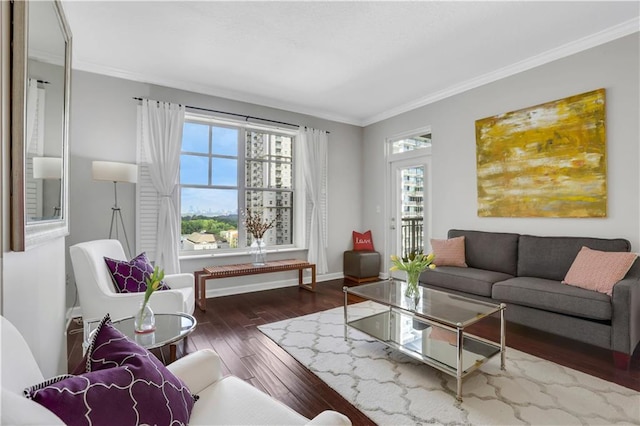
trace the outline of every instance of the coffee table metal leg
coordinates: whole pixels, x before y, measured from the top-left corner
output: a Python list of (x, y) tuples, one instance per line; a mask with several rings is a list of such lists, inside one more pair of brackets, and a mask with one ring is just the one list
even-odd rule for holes
[(506, 306), (503, 302), (501, 305), (500, 318), (500, 335), (501, 355), (500, 353), (501, 359), (501, 370), (505, 370), (505, 351), (506, 347), (505, 343), (506, 339), (505, 332), (505, 320), (504, 315)]
[(347, 286), (343, 286), (344, 300), (344, 340), (347, 341), (348, 331), (347, 326), (348, 328), (347, 321), (348, 321), (347, 310), (348, 301)]
[(462, 402), (462, 376), (463, 354), (463, 330), (459, 327), (462, 325), (458, 322), (457, 333), (457, 352), (456, 381), (457, 379), (456, 388), (456, 397), (458, 401)]

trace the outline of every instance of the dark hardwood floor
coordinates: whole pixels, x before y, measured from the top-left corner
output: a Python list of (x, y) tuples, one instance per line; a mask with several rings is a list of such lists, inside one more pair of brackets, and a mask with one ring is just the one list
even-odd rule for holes
[[(318, 292), (313, 293), (294, 287), (208, 299), (206, 313), (196, 308), (197, 328), (189, 337), (184, 348), (181, 344), (178, 349), (178, 356), (205, 348), (213, 348), (222, 357), (225, 372), (239, 377), (283, 402), (310, 419), (325, 409), (332, 409), (346, 414), (356, 426), (374, 423), (257, 329), (259, 325), (334, 308), (343, 305), (342, 279), (318, 283)], [(511, 347), (629, 388), (640, 391), (640, 348), (634, 353), (629, 371), (614, 368), (611, 351), (606, 350), (525, 327), (508, 323), (507, 328), (507, 346)], [(73, 370), (82, 358), (81, 340), (82, 336), (77, 323), (72, 322), (68, 340), (68, 358), (69, 372)], [(499, 334), (498, 319), (491, 318), (476, 325), (471, 332), (497, 341)], [(168, 357), (168, 349), (162, 353), (155, 351), (156, 355)], [(361, 301), (354, 298), (350, 303)]]

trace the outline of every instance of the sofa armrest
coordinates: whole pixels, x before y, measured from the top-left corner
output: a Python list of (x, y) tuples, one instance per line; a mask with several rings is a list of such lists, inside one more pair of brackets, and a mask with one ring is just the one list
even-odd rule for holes
[(343, 426), (341, 425), (348, 426), (353, 425), (349, 419), (349, 418), (340, 413), (331, 410), (327, 410), (322, 412), (305, 424), (308, 426)]
[(167, 368), (174, 374), (184, 382), (193, 394), (197, 394), (223, 377), (221, 361), (219, 355), (211, 349), (204, 349), (187, 355), (168, 365)]
[(640, 340), (640, 278), (634, 277), (629, 277), (620, 281), (614, 285), (611, 302), (612, 302), (612, 338), (611, 346), (614, 351), (631, 355)]
[(168, 286), (176, 289), (181, 288), (194, 287), (194, 275), (190, 273), (182, 273), (176, 274), (166, 275), (164, 279)]

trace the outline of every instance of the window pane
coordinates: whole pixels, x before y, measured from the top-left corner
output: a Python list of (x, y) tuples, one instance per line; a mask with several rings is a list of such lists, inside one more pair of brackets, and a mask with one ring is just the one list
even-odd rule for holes
[(233, 186), (237, 186), (237, 160), (233, 159), (220, 158), (212, 157), (212, 185)]
[[(273, 245), (292, 244), (292, 194), (288, 192), (264, 191), (246, 191), (246, 206), (256, 212), (260, 212), (262, 218), (266, 221), (275, 219), (274, 226), (264, 234), (263, 239), (268, 246)], [(251, 244), (251, 236), (247, 234), (247, 244)]]
[(205, 215), (209, 216), (226, 215), (237, 215), (238, 206), (237, 203), (237, 189), (221, 189), (199, 188), (193, 188), (183, 187), (181, 190), (181, 215)]
[(182, 151), (190, 152), (207, 153), (209, 152), (209, 126), (207, 125), (185, 122), (183, 129)]
[(237, 190), (186, 188), (182, 187), (181, 192), (181, 214), (182, 218), (181, 237), (181, 246), (183, 251), (208, 250), (237, 247), (238, 225)]
[(276, 158), (273, 159), (280, 161), (285, 161), (290, 162), (292, 157), (292, 138), (287, 136), (271, 135), (270, 150), (270, 154)]
[(271, 177), (270, 182), (270, 188), (285, 188), (287, 189), (292, 188), (292, 169), (291, 164), (285, 163), (271, 163), (270, 166)]
[(253, 188), (265, 188), (268, 184), (268, 164), (263, 162), (253, 161), (247, 161), (246, 164), (245, 177), (246, 175), (246, 186)]
[(431, 139), (431, 134), (425, 134), (425, 135), (404, 139), (393, 142), (392, 147), (392, 154), (400, 153), (430, 147), (432, 146)]
[(258, 132), (252, 131), (246, 131), (246, 146), (245, 153), (247, 158), (261, 159), (267, 157), (269, 153), (269, 135)]
[(229, 128), (219, 127), (212, 127), (212, 139), (213, 145), (212, 150), (213, 154), (236, 156), (238, 155), (238, 130)]
[(208, 183), (209, 157), (182, 154), (180, 160), (180, 184), (207, 185)]

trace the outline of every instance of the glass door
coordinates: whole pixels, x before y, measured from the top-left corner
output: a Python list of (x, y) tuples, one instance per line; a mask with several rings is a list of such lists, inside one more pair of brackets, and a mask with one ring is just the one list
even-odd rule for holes
[[(407, 256), (413, 251), (426, 251), (430, 234), (430, 195), (431, 135), (422, 132), (421, 136), (414, 136), (390, 141), (388, 148), (388, 189), (389, 198), (387, 202), (388, 225), (387, 230), (388, 253), (403, 257)], [(391, 275), (397, 278), (404, 279), (404, 272), (397, 272)]]
[(425, 246), (425, 186), (426, 166), (425, 162), (418, 159), (393, 162), (391, 166), (391, 172), (393, 184), (392, 191), (390, 227), (393, 245), (392, 253), (404, 257), (413, 251), (424, 250)]

